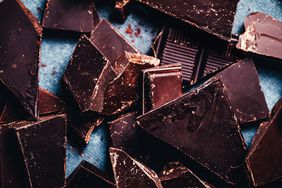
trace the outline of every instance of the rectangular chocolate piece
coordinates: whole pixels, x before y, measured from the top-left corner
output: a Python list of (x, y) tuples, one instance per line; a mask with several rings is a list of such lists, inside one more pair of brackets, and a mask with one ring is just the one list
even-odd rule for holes
[(238, 43), (236, 47), (244, 51), (258, 54), (275, 58), (282, 59), (282, 55), (281, 51), (282, 47), (282, 22), (268, 15), (259, 12), (255, 12), (246, 17), (244, 23), (245, 28), (245, 32), (240, 35)]
[(46, 29), (66, 31), (84, 33), (90, 33), (99, 22), (99, 18), (93, 1), (91, 0), (81, 0), (83, 1), (75, 0), (70, 1), (66, 0), (48, 0), (46, 3), (46, 7), (45, 12), (43, 18), (42, 26)]
[(155, 10), (188, 24), (199, 29), (207, 32), (227, 41), (231, 40), (231, 34), (235, 12), (236, 12), (237, 4), (239, 0), (231, 0), (227, 1), (223, 0), (211, 0), (207, 1), (189, 0), (136, 0), (139, 2), (150, 7)]
[(269, 121), (261, 124), (253, 140), (253, 142), (249, 152), (245, 160), (247, 170), (252, 186), (257, 187), (265, 186), (274, 187), (282, 187), (282, 161), (281, 163), (282, 154), (281, 150), (282, 142), (282, 99), (280, 99), (274, 108), (271, 114)]
[(93, 188), (115, 188), (115, 185), (113, 181), (108, 177), (99, 169), (86, 161), (82, 161), (76, 169), (67, 179), (67, 188), (82, 188), (91, 186)]
[(214, 81), (195, 90), (165, 105), (137, 118), (138, 127), (139, 126), (153, 136), (172, 146), (184, 154), (190, 160), (204, 168), (206, 172), (214, 175), (219, 179), (229, 184), (234, 185), (240, 180), (242, 173), (241, 169), (246, 149), (240, 130), (233, 113), (223, 85), (222, 81)]
[(209, 184), (205, 182), (198, 177), (190, 170), (179, 162), (171, 162), (167, 164), (159, 175), (163, 188), (190, 188), (213, 188)]
[(37, 101), (38, 103), (38, 73), (39, 53), (39, 49), (41, 41), (41, 26), (37, 23), (36, 19), (23, 5), (20, 0), (5, 0), (0, 3), (0, 28), (1, 32), (0, 39), (0, 83), (5, 85), (22, 105), (28, 115), (34, 118), (38, 116)]
[(142, 164), (128, 155), (127, 153), (119, 149), (115, 148), (110, 148), (110, 157), (114, 174), (116, 185), (117, 188), (148, 188), (162, 188), (162, 186), (160, 180), (155, 172)]
[(261, 89), (257, 72), (254, 63), (251, 59), (243, 59), (231, 65), (217, 74), (211, 80), (217, 79), (221, 80), (223, 84), (233, 112), (239, 124), (243, 125), (244, 124), (249, 123), (268, 118), (269, 111), (266, 102), (264, 95)]
[(160, 59), (162, 65), (169, 64), (177, 63), (181, 63), (182, 67), (182, 76), (184, 81), (190, 85), (195, 83), (201, 79), (211, 74), (220, 70), (234, 62), (238, 57), (234, 44), (223, 41), (217, 40), (213, 38), (206, 38), (193, 31), (181, 30), (178, 28), (170, 28), (166, 27), (158, 36), (153, 47), (153, 51), (155, 52), (155, 56)]
[[(66, 149), (66, 122), (65, 115), (60, 115), (56, 116), (45, 117), (37, 122), (30, 122), (26, 121), (8, 124), (2, 126), (6, 131), (1, 136), (1, 167), (3, 167), (3, 183), (4, 187), (63, 187), (65, 184), (65, 171)], [(26, 186), (22, 186), (21, 181), (17, 181), (22, 178), (22, 182), (26, 183)], [(24, 171), (19, 171), (22, 166)], [(19, 164), (19, 169), (16, 168)], [(11, 145), (12, 142), (15, 145)]]
[(181, 64), (168, 64), (170, 65), (165, 65), (153, 68), (143, 70), (143, 74), (142, 95), (142, 112), (143, 114), (164, 104), (168, 102), (181, 96), (182, 94), (182, 79)]

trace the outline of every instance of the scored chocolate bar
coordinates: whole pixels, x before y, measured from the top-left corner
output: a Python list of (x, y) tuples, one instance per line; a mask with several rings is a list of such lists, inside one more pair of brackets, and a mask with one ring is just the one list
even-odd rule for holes
[(6, 0), (0, 2), (0, 28), (1, 32), (0, 39), (0, 47), (1, 51), (0, 62), (0, 85), (4, 84), (16, 98), (25, 110), (28, 115), (34, 118), (38, 116), (37, 101), (38, 103), (38, 74), (39, 54), (39, 50), (41, 41), (42, 29), (33, 15), (23, 5), (20, 0)]
[(42, 25), (44, 28), (49, 29), (66, 31), (84, 33), (90, 33), (99, 22), (99, 18), (93, 1), (89, 0), (84, 0), (80, 1), (74, 0), (70, 1), (62, 0), (48, 0), (46, 3), (46, 8), (44, 14)]
[(248, 172), (252, 185), (256, 187), (261, 186), (269, 185), (269, 187), (282, 187), (282, 164), (281, 160), (282, 154), (281, 150), (282, 144), (282, 99), (279, 100), (275, 106), (271, 114), (270, 120), (261, 124), (253, 140), (253, 142), (249, 152), (245, 160), (247, 172)]
[(234, 62), (238, 58), (238, 54), (235, 47), (233, 43), (228, 43), (224, 41), (217, 40), (213, 38), (206, 38), (192, 31), (182, 30), (175, 28), (171, 28), (165, 27), (162, 31), (158, 36), (153, 46), (153, 50), (155, 54), (161, 61), (161, 65), (168, 64), (177, 63), (181, 63), (182, 67), (182, 74), (183, 80), (189, 84), (193, 84), (202, 78), (223, 68), (229, 65)]
[(246, 17), (244, 23), (245, 28), (245, 32), (240, 35), (238, 43), (236, 47), (241, 50), (258, 54), (275, 58), (282, 59), (282, 55), (281, 51), (282, 45), (282, 22), (277, 20), (272, 17), (260, 12), (255, 12)]
[(168, 102), (181, 96), (182, 94), (182, 81), (181, 64), (168, 64), (170, 65), (165, 65), (152, 68), (143, 70), (143, 74), (142, 95), (142, 112), (143, 114), (152, 109), (154, 109)]
[(215, 175), (219, 179), (229, 184), (235, 184), (240, 180), (243, 173), (242, 169), (242, 165), (245, 154), (246, 148), (239, 126), (234, 116), (228, 99), (225, 92), (222, 82), (218, 81), (214, 81), (195, 90), (161, 107), (151, 111), (137, 118), (137, 124), (143, 129), (153, 136), (159, 139), (177, 149), (185, 155), (190, 160), (204, 168), (206, 172)]
[(127, 153), (119, 149), (115, 148), (110, 148), (110, 157), (114, 174), (116, 185), (117, 188), (134, 188), (162, 188), (162, 186), (160, 180), (155, 172), (142, 164), (128, 155)]

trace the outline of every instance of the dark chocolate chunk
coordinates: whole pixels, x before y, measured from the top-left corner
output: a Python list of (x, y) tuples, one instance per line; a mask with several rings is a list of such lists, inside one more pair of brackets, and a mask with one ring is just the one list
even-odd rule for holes
[(62, 100), (58, 97), (46, 90), (41, 88), (39, 88), (39, 100), (38, 104), (39, 114), (40, 116), (57, 113), (62, 113), (64, 110), (64, 104)]
[(236, 10), (237, 4), (239, 0), (222, 1), (214, 0), (204, 1), (204, 2), (196, 0), (143, 0), (137, 0), (137, 1), (154, 9), (160, 12), (182, 21), (190, 25), (198, 28), (209, 33), (214, 35), (222, 39), (229, 41), (231, 40), (231, 34), (233, 23), (234, 17)]
[[(19, 163), (24, 166), (24, 174), (21, 174), (21, 178), (26, 177), (27, 179), (25, 180), (28, 185), (27, 187), (63, 187), (65, 184), (65, 171), (66, 149), (66, 124), (65, 115), (60, 115), (56, 116), (45, 117), (37, 122), (28, 122), (26, 121), (4, 125), (2, 127), (8, 128), (13, 136), (11, 137), (16, 145), (10, 145), (9, 140), (3, 139), (1, 141), (2, 146), (7, 148), (12, 147), (18, 148), (19, 154), (15, 154), (20, 157), (16, 159), (18, 164)], [(0, 159), (9, 159), (5, 161), (1, 161), (1, 164), (5, 163), (5, 170), (3, 170), (3, 179), (4, 187), (23, 187), (21, 186), (14, 186), (20, 183), (16, 181), (15, 177), (17, 177), (15, 173), (19, 173), (15, 167), (13, 167), (15, 161), (8, 160), (15, 157), (13, 153), (4, 151), (0, 154), (5, 156)], [(6, 169), (10, 167), (16, 171), (8, 170), (9, 174), (6, 174)]]
[(266, 103), (265, 98), (260, 86), (257, 72), (254, 63), (251, 59), (243, 59), (233, 64), (220, 72), (210, 80), (216, 79), (220, 79), (225, 87), (226, 94), (228, 98), (233, 111), (239, 124), (244, 124), (256, 121), (265, 119), (268, 117), (269, 111)]
[(38, 74), (39, 52), (39, 48), (41, 41), (41, 28), (36, 19), (23, 5), (20, 0), (5, 0), (0, 3), (0, 28), (1, 32), (0, 39), (0, 83), (2, 82), (11, 92), (21, 104), (27, 113), (32, 117), (37, 117), (38, 115), (37, 103), (38, 97)]
[(234, 184), (238, 182), (242, 174), (241, 169), (246, 147), (240, 131), (240, 127), (237, 123), (226, 95), (224, 91), (224, 85), (219, 81), (215, 81), (211, 83), (195, 90), (165, 105), (137, 118), (138, 125), (150, 134), (157, 138), (174, 147), (185, 154), (188, 158), (205, 168), (207, 172), (211, 173), (227, 183)]
[(44, 28), (58, 30), (75, 32), (84, 33), (90, 33), (99, 22), (99, 18), (95, 8), (94, 1), (90, 0), (48, 0), (47, 2), (42, 25)]
[(183, 80), (190, 84), (194, 84), (202, 78), (222, 69), (227, 66), (234, 62), (234, 60), (238, 58), (238, 54), (233, 43), (228, 43), (224, 41), (217, 40), (213, 38), (207, 38), (200, 35), (196, 32), (184, 30), (181, 30), (177, 28), (165, 28), (158, 36), (153, 47), (153, 51), (155, 52), (155, 56), (160, 59), (162, 65), (166, 64), (181, 63), (182, 67), (182, 74)]
[(121, 150), (116, 148), (110, 148), (110, 156), (112, 164), (115, 179), (116, 185), (117, 188), (127, 188), (131, 187), (138, 188), (162, 188), (161, 182), (160, 181), (156, 173), (152, 170), (145, 166), (128, 155), (128, 154)]
[(182, 81), (181, 64), (168, 64), (170, 65), (165, 65), (158, 67), (143, 70), (143, 74), (142, 95), (142, 112), (143, 114), (164, 104), (168, 102), (181, 96), (182, 94)]
[(278, 182), (279, 185), (282, 186), (282, 161), (281, 163), (282, 154), (281, 150), (282, 146), (282, 99), (276, 105), (273, 112), (272, 112), (270, 120), (261, 124), (258, 131), (255, 136), (250, 150), (245, 160), (247, 169), (252, 185), (256, 187)]
[(165, 166), (161, 173), (159, 175), (163, 188), (211, 188), (212, 186), (202, 180), (198, 177), (190, 170), (189, 169), (178, 162), (170, 162), (169, 164)]
[(245, 32), (240, 35), (238, 43), (236, 47), (241, 50), (258, 54), (275, 58), (282, 59), (281, 49), (282, 47), (282, 22), (279, 21), (263, 13), (255, 12), (246, 17), (244, 23), (245, 28)]
[(103, 113), (108, 115), (117, 114), (123, 112), (128, 109), (134, 106), (137, 102), (141, 93), (141, 84), (142, 70), (156, 66), (160, 65), (160, 60), (153, 57), (140, 54), (127, 52), (123, 52), (121, 56), (120, 56), (112, 67), (115, 71), (120, 73), (115, 79), (108, 84), (105, 93)]
[(112, 180), (99, 169), (91, 164), (85, 161), (82, 161), (78, 167), (76, 169), (67, 179), (67, 188), (83, 188), (91, 186), (93, 188), (112, 188), (116, 187)]

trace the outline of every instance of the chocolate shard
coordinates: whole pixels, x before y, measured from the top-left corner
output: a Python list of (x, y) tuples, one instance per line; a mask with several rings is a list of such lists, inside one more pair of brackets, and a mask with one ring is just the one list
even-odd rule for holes
[(282, 23), (274, 18), (263, 13), (255, 12), (246, 17), (244, 23), (245, 28), (245, 32), (239, 36), (239, 40), (236, 47), (241, 50), (258, 54), (275, 58), (282, 59), (281, 49), (282, 47)]
[[(10, 151), (8, 147), (18, 148), (18, 153), (15, 154), (5, 151), (1, 153), (1, 159), (6, 159), (5, 161), (1, 161), (1, 167), (4, 163), (5, 169), (3, 171), (3, 179), (4, 187), (23, 187), (21, 186), (14, 186), (20, 183), (16, 181), (15, 177), (19, 173), (16, 167), (14, 166), (15, 160), (24, 168), (24, 173), (19, 175), (22, 178), (26, 177), (25, 182), (27, 183), (27, 187), (63, 187), (65, 184), (65, 171), (66, 149), (66, 122), (65, 115), (59, 115), (57, 116), (52, 116), (46, 117), (36, 122), (30, 122), (26, 121), (4, 125), (10, 131), (12, 135), (10, 138), (16, 145), (11, 146), (9, 140), (3, 139), (1, 141), (2, 147), (7, 148), (4, 150)], [(14, 159), (15, 155), (19, 157), (14, 160), (10, 160), (10, 158)], [(6, 169), (10, 169), (7, 172)], [(14, 168), (14, 171), (10, 170)]]
[(110, 148), (110, 156), (114, 173), (115, 180), (117, 188), (126, 188), (130, 187), (143, 188), (162, 188), (161, 182), (160, 181), (156, 173), (152, 170), (145, 166), (128, 155), (128, 154), (121, 150), (116, 148)]
[(218, 81), (214, 81), (195, 90), (165, 105), (137, 118), (138, 125), (150, 134), (182, 152), (189, 159), (195, 162), (205, 169), (207, 173), (209, 172), (228, 184), (235, 184), (239, 181), (242, 174), (241, 168), (246, 149), (241, 133), (224, 90), (222, 82)]
[(213, 188), (209, 184), (205, 182), (198, 177), (190, 170), (179, 162), (169, 162), (164, 168), (159, 175), (162, 185), (165, 188), (192, 188)]
[(80, 1), (74, 0), (70, 1), (66, 0), (48, 0), (46, 3), (46, 8), (44, 13), (42, 26), (47, 29), (66, 31), (71, 32), (86, 33), (90, 33), (99, 22), (99, 18), (93, 1), (89, 0), (84, 0)]
[(231, 65), (217, 74), (211, 80), (217, 79), (221, 80), (225, 88), (225, 91), (228, 98), (234, 114), (239, 124), (244, 125), (244, 124), (268, 118), (269, 111), (266, 102), (265, 98), (260, 86), (257, 72), (254, 63), (251, 59), (243, 59)]
[(99, 169), (91, 164), (85, 161), (82, 161), (78, 167), (76, 169), (67, 179), (67, 188), (82, 188), (92, 186), (90, 187), (97, 188), (112, 188), (116, 187), (112, 180)]
[(142, 95), (142, 112), (143, 114), (147, 112), (152, 109), (154, 109), (172, 100), (181, 96), (182, 94), (182, 79), (181, 64), (168, 64), (170, 65), (165, 65), (148, 69), (143, 70), (143, 74)]
[(0, 63), (0, 83), (3, 83), (11, 92), (22, 105), (28, 115), (34, 118), (38, 116), (37, 102), (38, 98), (38, 73), (39, 51), (41, 40), (41, 28), (36, 19), (24, 6), (19, 0), (10, 0), (8, 1), (4, 1), (0, 3), (0, 19), (1, 17), (0, 26), (1, 33), (0, 40), (0, 48), (1, 52)]
[(228, 43), (224, 41), (217, 40), (213, 38), (200, 35), (196, 32), (189, 30), (184, 30), (181, 28), (171, 28), (165, 27), (157, 37), (153, 47), (154, 54), (160, 59), (162, 65), (169, 64), (177, 63), (181, 63), (182, 67), (182, 76), (184, 81), (190, 85), (195, 83), (205, 77), (209, 76), (214, 73), (220, 70), (233, 63), (239, 56), (233, 43)]
[(137, 0), (137, 1), (157, 11), (181, 21), (199, 29), (207, 32), (220, 38), (225, 40), (230, 41), (232, 35), (231, 33), (238, 0), (224, 1), (211, 0), (203, 2), (200, 2), (196, 0), (173, 0), (175, 1), (167, 0)]
[(46, 90), (41, 88), (39, 88), (39, 100), (38, 104), (39, 114), (40, 116), (53, 114), (58, 113), (62, 113), (64, 110), (64, 104), (62, 100), (58, 97)]
[(281, 185), (276, 187), (281, 187), (282, 183), (282, 166), (281, 159), (282, 155), (281, 151), (282, 141), (282, 126), (281, 128), (282, 120), (282, 101), (281, 99), (276, 105), (272, 113), (270, 120), (261, 124), (258, 131), (255, 136), (250, 150), (245, 160), (246, 168), (250, 178), (252, 185), (256, 187), (261, 186), (272, 185), (276, 184)]
[(156, 58), (150, 56), (134, 53), (127, 52), (123, 52), (112, 67), (115, 72), (119, 72), (119, 75), (107, 85), (104, 101), (103, 114), (109, 115), (116, 114), (123, 112), (131, 107), (135, 106), (141, 94), (141, 82), (142, 70), (156, 66), (160, 65), (160, 60)]

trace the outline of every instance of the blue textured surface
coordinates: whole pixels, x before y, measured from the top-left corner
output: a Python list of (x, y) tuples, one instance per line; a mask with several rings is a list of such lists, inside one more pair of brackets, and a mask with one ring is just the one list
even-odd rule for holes
[[(57, 38), (50, 36), (43, 36), (43, 39), (41, 51), (41, 63), (39, 77), (41, 86), (56, 94), (60, 95), (60, 80), (68, 63), (77, 42), (77, 38)], [(112, 23), (120, 33), (141, 52), (146, 53), (150, 50), (150, 46), (161, 27), (158, 21), (150, 18), (144, 9), (140, 7), (140, 9), (136, 10), (129, 16), (124, 24)], [(68, 145), (67, 150), (67, 176), (73, 171), (83, 158), (101, 169), (105, 170), (107, 165), (106, 161), (108, 153), (107, 148), (107, 137), (106, 127), (100, 127), (92, 134), (90, 142), (84, 150), (80, 153), (74, 148)], [(249, 13), (257, 11), (264, 12), (278, 19), (282, 20), (282, 2), (279, 0), (241, 0), (238, 5), (237, 11), (232, 30), (234, 34), (239, 34), (243, 28), (243, 20)], [(271, 66), (266, 66), (268, 62), (262, 62), (265, 63), (256, 65), (258, 70), (260, 81), (269, 109), (271, 109), (275, 103), (282, 95), (282, 78), (281, 69), (271, 68)], [(40, 21), (41, 19), (45, 4), (45, 0), (23, 0), (24, 3)], [(255, 127), (247, 127), (242, 130), (246, 143), (249, 146), (257, 128)], [(101, 17), (108, 19), (110, 10), (109, 6), (98, 6), (98, 12)], [(125, 32), (129, 25), (130, 25), (134, 32), (139, 28), (141, 28), (141, 32), (138, 37), (128, 34)]]

